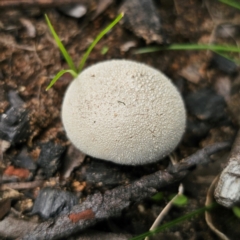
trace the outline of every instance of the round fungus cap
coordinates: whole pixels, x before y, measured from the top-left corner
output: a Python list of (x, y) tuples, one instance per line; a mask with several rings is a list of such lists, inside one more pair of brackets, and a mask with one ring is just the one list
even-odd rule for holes
[(181, 139), (185, 129), (186, 116), (185, 109), (182, 98), (176, 88), (168, 78), (161, 72), (144, 64), (139, 63), (127, 60), (111, 60), (96, 64), (84, 70), (69, 86), (65, 95), (62, 107), (62, 121), (68, 137), (76, 147), (85, 153), (93, 157), (114, 162), (120, 164), (137, 165), (151, 163), (160, 160), (173, 151)]

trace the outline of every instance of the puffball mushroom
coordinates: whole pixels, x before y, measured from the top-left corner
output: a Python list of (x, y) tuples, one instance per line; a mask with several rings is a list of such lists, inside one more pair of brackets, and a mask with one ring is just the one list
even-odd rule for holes
[(65, 95), (62, 107), (62, 119), (64, 127), (68, 137), (76, 147), (85, 153), (93, 157), (114, 162), (120, 164), (137, 165), (151, 163), (159, 160), (163, 158), (173, 151), (180, 141), (185, 129), (186, 116), (185, 109), (182, 98), (176, 88), (164, 74), (147, 65), (127, 60), (111, 60), (98, 63), (84, 70), (69, 86)]

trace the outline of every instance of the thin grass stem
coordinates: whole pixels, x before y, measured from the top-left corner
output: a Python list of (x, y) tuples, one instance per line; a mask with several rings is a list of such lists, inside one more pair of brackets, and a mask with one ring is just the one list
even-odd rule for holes
[(70, 73), (75, 79), (77, 77), (77, 73), (71, 69), (67, 69), (69, 70), (62, 70), (57, 73), (51, 81), (49, 85), (47, 86), (46, 91), (50, 89), (61, 76), (66, 73)]
[(235, 2), (237, 1), (227, 0), (219, 0), (219, 1), (228, 5), (235, 8), (240, 10), (240, 3)]
[(154, 52), (166, 50), (210, 50), (214, 51), (233, 52), (240, 52), (240, 48), (233, 46), (216, 45), (194, 44), (172, 44), (172, 45), (160, 47), (153, 47), (141, 48), (135, 51), (134, 53), (136, 54), (140, 54)]
[(45, 18), (48, 26), (58, 46), (61, 52), (64, 57), (70, 68), (71, 69), (77, 73), (77, 70), (72, 60), (72, 59), (68, 53), (66, 49), (62, 43), (60, 39), (54, 29), (47, 15), (48, 14), (45, 14)]
[(106, 27), (103, 31), (101, 31), (91, 44), (83, 56), (81, 60), (78, 69), (79, 74), (82, 70), (89, 55), (97, 43), (101, 40), (104, 35), (108, 32), (121, 20), (124, 15), (125, 14), (121, 13), (113, 20), (113, 22)]
[(168, 229), (173, 226), (175, 226), (175, 225), (191, 218), (199, 215), (204, 213), (206, 211), (211, 210), (217, 206), (217, 204), (212, 204), (211, 206), (207, 206), (196, 210), (192, 212), (178, 218), (168, 223), (164, 224), (163, 225), (159, 227), (154, 230), (147, 232), (138, 236), (132, 238), (129, 240), (141, 240), (145, 238), (146, 237), (151, 236), (159, 232), (161, 232), (166, 229)]

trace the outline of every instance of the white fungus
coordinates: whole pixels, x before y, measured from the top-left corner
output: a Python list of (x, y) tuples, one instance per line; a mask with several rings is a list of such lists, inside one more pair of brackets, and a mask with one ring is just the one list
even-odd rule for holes
[(181, 139), (185, 129), (186, 115), (184, 105), (181, 97), (175, 86), (171, 82), (168, 78), (159, 71), (141, 63), (125, 60), (111, 60), (96, 64), (86, 69), (71, 83), (66, 92), (62, 107), (62, 118), (64, 127), (68, 137), (76, 147), (85, 153), (93, 157), (114, 162), (120, 164), (137, 165), (151, 163), (160, 160), (173, 151)]

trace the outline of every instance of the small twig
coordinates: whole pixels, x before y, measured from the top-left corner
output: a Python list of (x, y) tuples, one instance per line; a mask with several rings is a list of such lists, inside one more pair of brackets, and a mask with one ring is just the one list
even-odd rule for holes
[(2, 191), (10, 188), (13, 189), (17, 190), (28, 189), (39, 187), (43, 185), (44, 181), (42, 180), (35, 180), (37, 181), (29, 182), (17, 182), (1, 184), (0, 187), (0, 191)]
[[(170, 173), (165, 170), (161, 170), (146, 176), (125, 186), (120, 186), (102, 193), (98, 193), (88, 196), (86, 200), (82, 203), (73, 207), (73, 209), (69, 213), (41, 223), (37, 224), (29, 222), (29, 223), (23, 220), (14, 220), (17, 226), (28, 226), (28, 229), (22, 229), (22, 235), (18, 233), (22, 240), (48, 240), (61, 238), (65, 239), (75, 233), (83, 230), (99, 222), (109, 218), (119, 216), (122, 210), (129, 206), (132, 201), (140, 201), (145, 198), (154, 195), (159, 189), (174, 183), (185, 177), (189, 170), (182, 171), (184, 170), (180, 167), (181, 171), (173, 174)], [(184, 165), (185, 169), (199, 163), (200, 164), (210, 162), (210, 158), (207, 156), (229, 147), (230, 146), (226, 142), (221, 144), (216, 144), (205, 148), (192, 155), (184, 160)], [(17, 235), (13, 228), (11, 233), (3, 227), (5, 223), (0, 222), (0, 236), (6, 236), (6, 230), (9, 238)]]
[[(24, 240), (47, 240), (65, 238), (77, 232), (85, 229), (105, 219), (118, 216), (122, 210), (129, 206), (132, 201), (139, 201), (147, 197), (150, 197), (157, 192), (157, 189), (164, 187), (180, 180), (189, 172), (187, 171), (182, 171), (175, 174), (170, 174), (169, 172), (160, 170), (150, 175), (144, 177), (126, 186), (122, 186), (109, 190), (104, 193), (98, 193), (88, 196), (86, 200), (82, 204), (74, 206), (72, 210), (69, 214), (52, 219), (39, 224), (34, 230), (27, 232), (29, 233), (22, 238)], [(192, 155), (185, 160), (185, 167), (200, 163), (210, 161), (210, 159), (207, 154), (211, 155), (212, 154), (229, 147), (230, 143), (224, 143), (220, 144), (216, 144), (205, 148)], [(206, 160), (202, 158), (206, 156)]]
[(28, 240), (32, 239), (39, 240), (48, 240), (52, 239), (65, 238), (72, 234), (76, 233), (78, 231), (83, 230), (107, 218), (120, 215), (121, 211), (130, 205), (131, 201), (138, 201), (154, 194), (157, 192), (157, 188), (161, 188), (180, 180), (186, 173), (182, 172), (181, 174), (172, 176), (167, 171), (159, 171), (155, 173), (144, 177), (126, 186), (121, 186), (105, 192), (104, 194), (98, 193), (88, 196), (86, 200), (82, 204), (74, 206), (72, 210), (69, 214), (39, 224), (34, 230), (29, 232), (23, 239)]
[(215, 153), (224, 149), (230, 148), (231, 146), (230, 142), (223, 142), (221, 143), (217, 143), (206, 147), (198, 151), (194, 154), (186, 158), (181, 160), (178, 164), (173, 165), (169, 165), (168, 170), (169, 173), (177, 173), (181, 171), (184, 171), (196, 165), (205, 164), (211, 162), (210, 155), (214, 154)]
[[(226, 235), (219, 230), (217, 226), (214, 225), (214, 222), (212, 217), (212, 213), (210, 211), (206, 211), (205, 214), (205, 219), (207, 224), (210, 228), (219, 238), (219, 239), (224, 240), (230, 240)], [(212, 182), (207, 192), (206, 200), (205, 205), (205, 206), (209, 206), (213, 204), (214, 201), (215, 203), (214, 195), (213, 197), (214, 190), (219, 179), (219, 176), (217, 176)]]
[[(161, 222), (168, 213), (170, 210), (173, 204), (173, 203), (177, 198), (178, 197), (183, 194), (184, 189), (182, 184), (180, 184), (179, 187), (178, 194), (173, 197), (170, 202), (166, 205), (157, 218), (151, 227), (149, 231), (151, 231), (158, 227), (159, 226)], [(151, 238), (147, 237), (146, 236), (145, 240), (149, 240)]]

